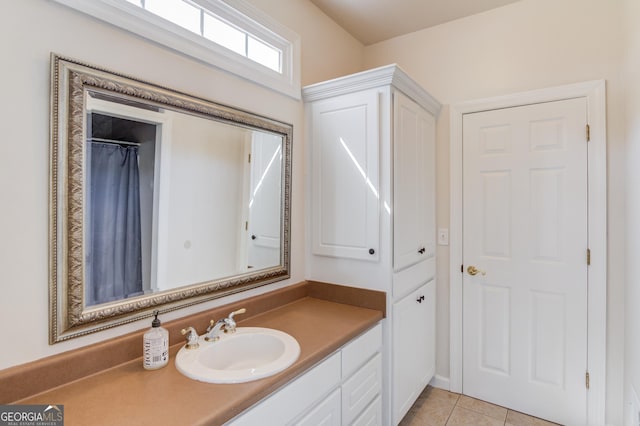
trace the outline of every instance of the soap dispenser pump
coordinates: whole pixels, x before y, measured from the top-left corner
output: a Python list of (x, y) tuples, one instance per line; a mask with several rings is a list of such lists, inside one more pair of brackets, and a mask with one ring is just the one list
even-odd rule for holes
[(152, 327), (143, 335), (143, 367), (148, 370), (153, 370), (158, 369), (167, 365), (169, 358), (169, 334), (167, 330), (161, 327), (161, 321), (158, 319), (159, 311), (155, 310), (153, 313), (155, 317), (152, 323)]

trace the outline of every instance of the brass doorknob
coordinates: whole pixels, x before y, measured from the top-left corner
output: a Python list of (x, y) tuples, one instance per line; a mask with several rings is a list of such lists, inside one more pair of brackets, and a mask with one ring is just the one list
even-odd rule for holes
[(467, 268), (467, 273), (468, 271), (469, 275), (474, 276), (478, 274), (479, 273), (483, 276), (487, 275), (486, 274), (486, 271), (480, 269), (475, 266), (472, 265)]

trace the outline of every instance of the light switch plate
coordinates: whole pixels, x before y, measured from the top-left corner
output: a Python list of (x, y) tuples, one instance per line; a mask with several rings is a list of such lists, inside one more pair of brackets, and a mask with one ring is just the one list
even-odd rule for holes
[(438, 238), (437, 236), (438, 241), (438, 245), (447, 246), (449, 243), (449, 232), (447, 228), (439, 228), (438, 231)]

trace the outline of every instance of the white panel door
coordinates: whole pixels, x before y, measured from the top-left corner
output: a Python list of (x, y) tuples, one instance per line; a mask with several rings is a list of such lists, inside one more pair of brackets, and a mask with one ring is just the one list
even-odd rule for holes
[[(574, 99), (468, 114), (463, 117), (463, 392), (464, 394), (563, 424), (586, 424), (587, 314), (587, 145), (586, 137), (587, 107), (585, 98)], [(473, 275), (469, 267), (476, 267), (479, 271)]]
[(379, 139), (379, 96), (377, 91), (371, 90), (337, 97), (312, 103), (312, 246), (313, 254), (376, 261), (379, 257)]
[(394, 271), (399, 271), (418, 262), (435, 256), (435, 119), (416, 103), (397, 91), (394, 95), (394, 183), (393, 206), (394, 228)]
[(251, 172), (248, 204), (249, 210), (249, 217), (247, 234), (248, 256), (248, 267), (258, 269), (276, 266), (280, 263), (281, 194), (282, 180), (281, 166), (282, 148), (282, 137), (264, 132), (253, 132), (250, 168)]

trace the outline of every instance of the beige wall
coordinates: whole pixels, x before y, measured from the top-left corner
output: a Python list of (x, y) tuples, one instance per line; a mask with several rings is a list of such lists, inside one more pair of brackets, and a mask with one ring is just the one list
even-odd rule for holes
[(640, 256), (640, 191), (640, 104), (640, 31), (637, 26), (640, 21), (640, 3), (636, 0), (625, 0), (625, 11), (627, 35), (627, 48), (625, 52), (626, 104), (627, 181), (626, 199), (627, 227), (626, 263), (625, 326), (625, 368), (624, 372), (625, 384), (625, 425), (638, 425), (640, 406), (630, 405), (633, 397), (640, 398), (640, 286), (637, 278), (638, 274), (637, 267)]
[(205, 281), (215, 277), (224, 277), (238, 273), (238, 257), (243, 240), (240, 230), (245, 219), (243, 202), (245, 163), (245, 145), (251, 131), (215, 121), (202, 119), (189, 114), (171, 113), (171, 134), (168, 150), (159, 158), (166, 159), (166, 169), (160, 168), (160, 175), (167, 180), (159, 185), (161, 191), (166, 188), (166, 204), (160, 201), (159, 215), (166, 214), (167, 224), (160, 228), (158, 234), (166, 236), (164, 251), (159, 250), (158, 261), (159, 289), (163, 290)]
[[(3, 198), (0, 213), (0, 339), (3, 343), (0, 369), (54, 354), (149, 326), (146, 320), (52, 346), (48, 346), (48, 280), (49, 92), (49, 54), (54, 52), (208, 99), (253, 111), (294, 125), (293, 155), (292, 232), (292, 276), (290, 280), (190, 308), (166, 314), (163, 319), (167, 320), (300, 281), (304, 278), (304, 258), (297, 253), (304, 253), (303, 154), (303, 107), (302, 103), (205, 65), (48, 0), (22, 0), (3, 4), (0, 16), (0, 51), (4, 57), (0, 90), (3, 100), (0, 104), (0, 135), (0, 194)], [(303, 50), (302, 81), (322, 80), (361, 69), (362, 46), (307, 1), (256, 1), (285, 25), (301, 34)]]
[(308, 0), (247, 0), (300, 35), (302, 40), (302, 71), (301, 82), (303, 86), (357, 72), (362, 70), (364, 52), (362, 44), (355, 39)]
[[(524, 0), (511, 5), (376, 44), (365, 48), (365, 64), (367, 68), (396, 62), (446, 106), (458, 102), (596, 79), (607, 79), (608, 163), (608, 250), (607, 399), (607, 423), (617, 425), (622, 424), (622, 371), (624, 339), (625, 243), (625, 134), (624, 113), (626, 89), (621, 67), (624, 51), (623, 7), (621, 1), (583, 0)], [(449, 259), (447, 247), (438, 247), (437, 375), (449, 377)], [(437, 177), (438, 181), (438, 227), (449, 227), (449, 109), (445, 107), (438, 123)]]

